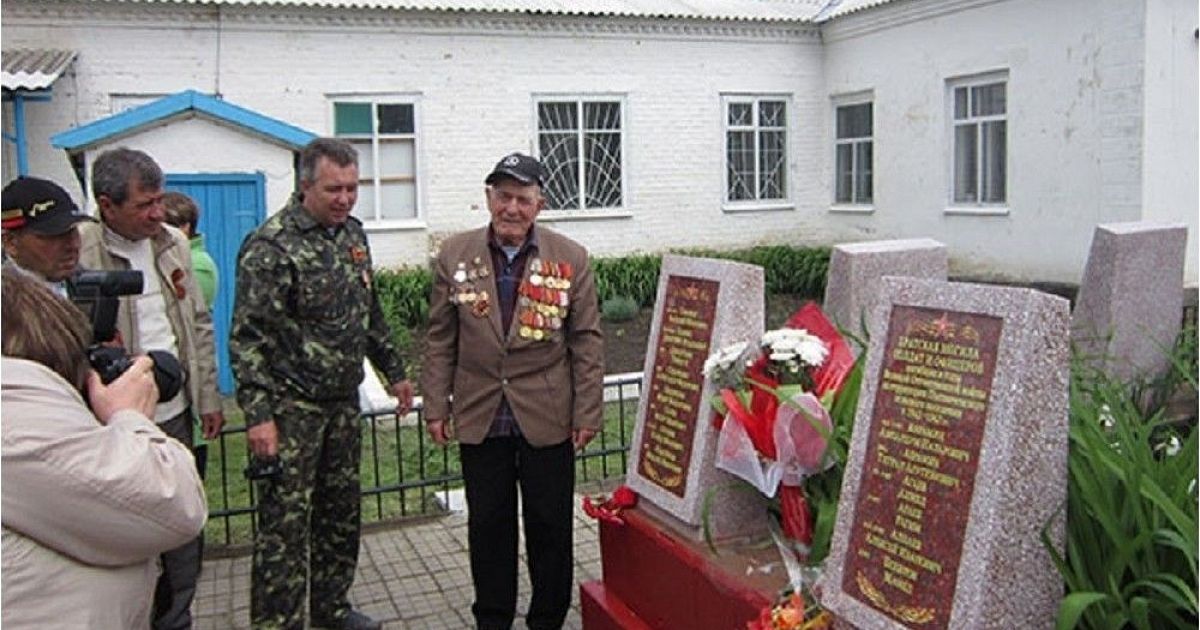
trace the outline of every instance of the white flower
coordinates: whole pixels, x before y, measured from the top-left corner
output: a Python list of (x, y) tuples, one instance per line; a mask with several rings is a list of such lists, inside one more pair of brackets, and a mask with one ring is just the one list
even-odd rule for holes
[(1115, 420), (1112, 414), (1111, 409), (1108, 404), (1102, 404), (1098, 416), (1099, 414), (1100, 423), (1102, 428), (1108, 430), (1113, 428), (1115, 424)]
[(712, 379), (717, 372), (726, 372), (730, 370), (745, 351), (749, 343), (743, 341), (726, 346), (709, 356), (704, 363), (703, 372), (705, 377)]
[(828, 355), (828, 349), (821, 340), (804, 329), (781, 328), (766, 332), (761, 339), (761, 345), (771, 350), (771, 360), (782, 361), (793, 361), (798, 356), (801, 363), (807, 366), (816, 367), (823, 364)]
[(1154, 448), (1155, 451), (1162, 451), (1166, 457), (1171, 457), (1176, 455), (1181, 451), (1182, 445), (1177, 436), (1172, 435), (1167, 441), (1157, 444)]

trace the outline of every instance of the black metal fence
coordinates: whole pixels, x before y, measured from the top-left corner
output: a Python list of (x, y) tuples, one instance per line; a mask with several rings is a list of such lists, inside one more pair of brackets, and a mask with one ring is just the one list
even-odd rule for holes
[[(453, 495), (462, 484), (457, 448), (436, 446), (423, 429), (424, 410), (418, 401), (413, 413), (404, 418), (388, 412), (364, 414), (361, 473), (364, 523), (442, 514), (455, 500)], [(218, 439), (208, 445), (206, 485), (210, 510), (205, 536), (209, 553), (232, 552), (251, 542), (255, 526), (255, 499), (253, 486), (242, 473), (248, 461), (244, 426), (225, 427)], [(578, 483), (595, 482), (623, 475), (626, 469), (628, 449), (642, 386), (641, 373), (606, 377), (605, 382), (605, 422), (601, 431), (576, 459)]]

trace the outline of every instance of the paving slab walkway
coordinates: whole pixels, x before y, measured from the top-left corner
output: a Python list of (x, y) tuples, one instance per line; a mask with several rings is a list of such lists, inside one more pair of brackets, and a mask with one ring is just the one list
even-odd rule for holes
[[(464, 629), (474, 627), (470, 609), (473, 598), (467, 549), (467, 515), (459, 513), (363, 532), (357, 575), (349, 597), (353, 605), (380, 621), (389, 629)], [(194, 626), (197, 630), (221, 630), (249, 628), (250, 555), (231, 558), (206, 559), (193, 606)], [(598, 524), (580, 509), (581, 495), (576, 495), (574, 521), (575, 583), (601, 578)], [(527, 608), (530, 594), (522, 539), (516, 629), (525, 627), (520, 615)], [(581, 628), (577, 587), (564, 628), (576, 630)]]

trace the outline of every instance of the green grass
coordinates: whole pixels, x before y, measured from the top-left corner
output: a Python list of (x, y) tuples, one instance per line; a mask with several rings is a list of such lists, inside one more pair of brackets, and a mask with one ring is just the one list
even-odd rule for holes
[[(360, 477), (364, 491), (374, 487), (386, 488), (384, 492), (374, 495), (364, 494), (362, 501), (363, 523), (406, 518), (439, 512), (433, 497), (440, 491), (462, 486), (458, 479), (400, 490), (397, 485), (461, 476), (457, 448), (439, 448), (424, 436), (422, 428), (409, 426), (393, 429), (392, 419), (387, 418), (373, 432), (370, 423), (364, 422)], [(624, 475), (626, 464), (626, 446), (631, 438), (637, 410), (637, 399), (606, 404), (604, 429), (593, 441), (576, 463), (577, 484), (586, 484)], [(252, 505), (250, 485), (242, 474), (247, 462), (244, 432), (235, 432), (210, 443), (205, 484), (210, 512), (248, 507)], [(251, 541), (251, 515), (247, 513), (210, 519), (205, 531), (206, 546), (211, 549), (229, 545), (244, 545)], [(230, 418), (233, 427), (241, 423), (240, 414)], [(601, 455), (596, 453), (606, 450), (616, 451)]]

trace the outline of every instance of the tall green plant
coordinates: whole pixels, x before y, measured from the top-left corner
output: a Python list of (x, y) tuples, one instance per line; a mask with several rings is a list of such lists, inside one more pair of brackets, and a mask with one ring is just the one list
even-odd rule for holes
[(378, 297), (385, 317), (393, 330), (423, 326), (427, 323), (429, 302), (432, 285), (432, 273), (426, 268), (400, 268), (398, 269), (376, 269), (374, 276)]
[(656, 255), (632, 255), (619, 258), (600, 258), (592, 259), (591, 264), (595, 279), (599, 301), (602, 303), (613, 298), (624, 297), (632, 298), (641, 306), (648, 306), (654, 303), (661, 264), (661, 257)]
[[(1068, 498), (1064, 513), (1067, 529), (1067, 544), (1064, 555), (1054, 551), (1047, 535), (1043, 537), (1066, 583), (1067, 593), (1060, 606), (1057, 628), (1119, 629), (1195, 628), (1197, 624), (1197, 432), (1190, 426), (1174, 423), (1160, 410), (1145, 414), (1134, 389), (1075, 362), (1071, 390)], [(1196, 373), (1179, 355), (1189, 350), (1181, 345), (1176, 350), (1180, 380), (1196, 388)]]
[(805, 480), (804, 488), (814, 519), (813, 537), (808, 559), (809, 564), (815, 565), (823, 562), (827, 555), (836, 520), (837, 511), (862, 380), (863, 362), (860, 357), (847, 377), (829, 410), (833, 429), (829, 445), (829, 456), (834, 461), (830, 468)]
[(824, 247), (797, 247), (781, 245), (771, 245), (739, 250), (723, 251), (704, 249), (682, 250), (678, 253), (694, 256), (723, 259), (763, 266), (765, 290), (770, 294), (792, 294), (815, 298), (823, 297), (831, 249)]

